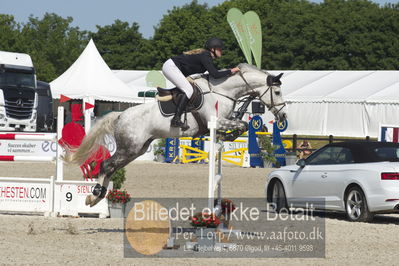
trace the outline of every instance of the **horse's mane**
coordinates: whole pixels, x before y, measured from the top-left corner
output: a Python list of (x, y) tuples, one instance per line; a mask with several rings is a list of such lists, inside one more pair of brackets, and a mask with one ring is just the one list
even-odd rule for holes
[[(262, 70), (253, 65), (246, 63), (240, 63), (237, 67), (241, 69), (239, 70), (243, 73), (250, 72), (256, 72), (268, 75), (270, 75), (269, 73), (264, 70)], [(210, 79), (210, 77), (209, 73), (205, 74), (196, 74), (189, 76), (194, 80), (201, 78), (206, 80), (206, 81), (210, 80), (212, 84), (214, 82), (220, 83), (226, 81), (230, 76), (223, 77), (218, 79)], [(221, 70), (225, 70), (227, 69), (223, 69)]]
[(264, 73), (265, 74), (270, 75), (269, 73), (264, 70), (262, 70), (255, 66), (247, 63), (240, 63), (238, 66), (243, 73), (248, 72), (252, 72), (256, 71), (260, 73)]

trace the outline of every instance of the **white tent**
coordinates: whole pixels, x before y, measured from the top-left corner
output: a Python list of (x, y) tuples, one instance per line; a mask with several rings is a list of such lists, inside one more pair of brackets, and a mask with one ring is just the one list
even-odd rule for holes
[(378, 137), (379, 124), (399, 125), (399, 71), (269, 71), (273, 74), (284, 72), (282, 80), (282, 90), (284, 98), (287, 102), (288, 128), (284, 134), (319, 135), (329, 135), (355, 137)]
[(87, 46), (79, 57), (71, 66), (71, 67), (55, 80), (51, 82), (51, 90), (54, 98), (59, 99), (61, 94), (74, 99), (83, 99), (88, 97), (92, 97), (96, 100), (123, 102), (138, 103), (142, 102), (142, 99), (138, 98), (138, 88), (129, 87), (123, 82), (115, 76), (103, 59), (94, 44), (93, 40), (90, 40)]
[[(93, 40), (90, 40), (87, 46), (77, 60), (59, 77), (50, 83), (53, 98), (59, 99), (61, 94), (73, 99), (83, 99), (83, 101), (94, 105), (96, 100), (111, 101), (120, 102), (139, 103), (143, 102), (143, 99), (138, 97), (138, 90), (132, 87), (128, 87), (126, 84), (116, 77), (102, 58), (94, 44)], [(90, 115), (93, 109), (85, 110), (85, 123), (87, 131), (90, 127)]]

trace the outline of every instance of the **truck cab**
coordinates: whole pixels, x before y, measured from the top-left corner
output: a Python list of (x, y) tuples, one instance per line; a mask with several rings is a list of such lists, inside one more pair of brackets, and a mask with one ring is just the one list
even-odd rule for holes
[(0, 51), (0, 131), (28, 131), (32, 132), (36, 131), (38, 98), (36, 90), (37, 88), (37, 84), (35, 70), (30, 56), (25, 54)]

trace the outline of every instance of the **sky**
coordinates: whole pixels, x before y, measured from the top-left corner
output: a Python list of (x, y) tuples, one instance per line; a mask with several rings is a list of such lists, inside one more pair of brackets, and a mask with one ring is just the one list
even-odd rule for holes
[[(73, 18), (72, 26), (78, 27), (82, 30), (97, 31), (96, 25), (103, 26), (112, 24), (117, 19), (130, 23), (137, 22), (140, 26), (139, 30), (145, 38), (151, 38), (154, 32), (154, 29), (168, 10), (172, 10), (174, 6), (179, 7), (191, 2), (191, 0), (0, 0), (0, 14), (6, 14), (13, 15), (16, 22), (26, 23), (30, 15), (41, 19), (46, 12), (51, 13), (55, 13), (64, 18), (69, 16)], [(226, 0), (198, 0), (199, 4), (207, 3), (209, 7), (213, 7), (222, 3)], [(391, 3), (398, 3), (399, 0), (374, 0), (372, 1), (380, 4)], [(313, 2), (322, 2), (322, 0), (313, 0)]]

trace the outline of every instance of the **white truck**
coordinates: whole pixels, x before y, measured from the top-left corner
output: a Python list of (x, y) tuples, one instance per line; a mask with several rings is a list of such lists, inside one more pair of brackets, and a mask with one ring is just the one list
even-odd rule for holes
[[(31, 58), (28, 54), (0, 51), (0, 131), (22, 131), (33, 132), (42, 130), (37, 125), (39, 99), (37, 81), (34, 67)], [(50, 100), (52, 105), (50, 88), (48, 88), (50, 95), (49, 99), (46, 97), (47, 105), (50, 98)]]

